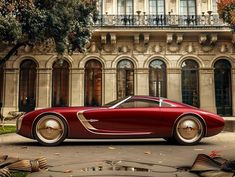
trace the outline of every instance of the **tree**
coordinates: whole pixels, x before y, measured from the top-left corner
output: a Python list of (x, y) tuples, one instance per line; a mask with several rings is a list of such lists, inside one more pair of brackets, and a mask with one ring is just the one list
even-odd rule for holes
[(89, 40), (91, 36), (91, 29), (93, 21), (96, 17), (96, 2), (92, 0), (21, 0), (0, 0), (0, 42), (8, 44), (13, 46), (3, 58), (0, 58), (0, 65), (5, 63), (11, 56), (15, 54), (20, 47), (28, 45), (33, 46), (51, 39), (55, 42), (55, 51), (60, 55), (63, 55), (66, 51), (70, 53), (76, 50), (81, 52), (84, 50), (84, 46)]
[(217, 3), (218, 7), (218, 11), (220, 18), (222, 18), (224, 21), (225, 22), (233, 26), (235, 25), (235, 0), (219, 0)]

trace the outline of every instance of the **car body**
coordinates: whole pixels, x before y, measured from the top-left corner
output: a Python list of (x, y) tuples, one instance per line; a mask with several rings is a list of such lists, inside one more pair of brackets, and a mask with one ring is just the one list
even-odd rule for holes
[(170, 99), (147, 96), (131, 96), (118, 100), (116, 100), (100, 107), (61, 107), (41, 109), (30, 112), (20, 117), (17, 121), (17, 133), (28, 138), (35, 139), (40, 143), (44, 145), (57, 145), (64, 141), (65, 138), (74, 139), (89, 139), (142, 138), (163, 138), (169, 141), (174, 141), (186, 145), (190, 145), (198, 143), (203, 137), (207, 137), (215, 135), (221, 132), (224, 126), (224, 120), (220, 116), (185, 104), (169, 100)]

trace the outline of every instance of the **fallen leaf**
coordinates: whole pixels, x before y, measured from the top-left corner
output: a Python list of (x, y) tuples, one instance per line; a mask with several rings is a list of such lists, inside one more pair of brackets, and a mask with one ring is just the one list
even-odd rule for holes
[(110, 146), (109, 148), (108, 146), (108, 149), (113, 150), (117, 148), (115, 148)]
[(144, 154), (148, 154), (148, 155), (152, 153), (150, 151), (146, 151), (145, 153), (144, 151)]
[(65, 170), (64, 173), (71, 173), (72, 171), (70, 168), (69, 170)]

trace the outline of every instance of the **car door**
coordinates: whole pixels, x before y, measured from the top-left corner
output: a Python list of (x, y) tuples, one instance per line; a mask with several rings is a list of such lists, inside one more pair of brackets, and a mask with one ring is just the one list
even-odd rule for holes
[(84, 113), (84, 115), (88, 120), (92, 126), (99, 132), (110, 134), (110, 133), (118, 135), (154, 135), (158, 133), (158, 125), (160, 124), (161, 114), (160, 110), (159, 103), (155, 101), (140, 99), (132, 99), (114, 108), (105, 108), (90, 110)]

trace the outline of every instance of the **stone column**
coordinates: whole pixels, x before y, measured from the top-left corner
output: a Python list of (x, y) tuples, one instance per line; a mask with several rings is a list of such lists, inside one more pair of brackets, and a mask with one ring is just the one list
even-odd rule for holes
[(36, 99), (36, 109), (49, 107), (51, 106), (52, 88), (52, 71), (51, 69), (43, 68), (39, 68), (37, 72), (38, 82), (37, 81)]
[(5, 72), (4, 77), (3, 101), (2, 110), (2, 115), (5, 116), (7, 115), (9, 111), (17, 111), (18, 109), (18, 99), (19, 91), (18, 87), (19, 83), (18, 79), (19, 77), (19, 70), (17, 69), (11, 68), (13, 69), (7, 68), (3, 71)]
[(103, 95), (102, 97), (104, 98), (103, 103), (104, 104), (114, 100), (117, 98), (117, 93), (116, 89), (117, 85), (116, 80), (117, 77), (116, 76), (117, 72), (115, 68), (109, 68), (111, 69), (106, 69), (102, 72), (104, 72), (103, 86), (104, 86), (102, 89), (102, 95)]
[(199, 74), (199, 85), (200, 103), (200, 108), (216, 113), (215, 95), (214, 82), (214, 73), (212, 68), (202, 68), (204, 69), (200, 69)]
[(232, 115), (235, 116), (235, 91), (234, 93), (235, 87), (235, 68), (232, 68), (232, 82), (231, 80), (232, 84), (231, 82), (232, 86), (231, 84), (232, 96), (232, 112), (233, 110)]
[(70, 74), (71, 72), (71, 82), (70, 87), (71, 85), (70, 94), (70, 98), (71, 106), (83, 106), (84, 104), (84, 69), (82, 68), (72, 68)]
[(133, 82), (135, 82), (135, 95), (149, 95), (149, 82), (148, 73), (148, 69), (137, 69), (135, 73), (136, 73), (136, 77), (134, 78), (137, 79)]
[(167, 96), (168, 98), (176, 101), (180, 101), (181, 103), (182, 99), (181, 84), (181, 70), (178, 68), (168, 68), (167, 71)]

